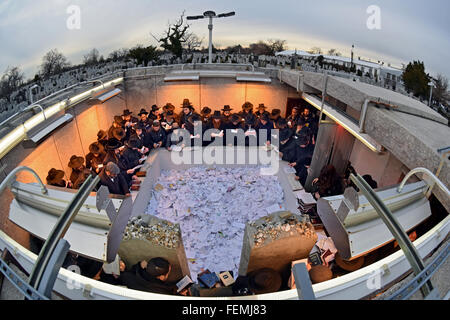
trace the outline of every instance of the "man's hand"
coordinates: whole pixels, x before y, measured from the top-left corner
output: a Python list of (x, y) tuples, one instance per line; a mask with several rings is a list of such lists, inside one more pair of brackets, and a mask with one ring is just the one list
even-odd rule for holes
[(128, 174), (133, 174), (134, 172), (134, 170), (132, 169), (130, 169), (125, 172)]
[(316, 184), (317, 183), (319, 179), (317, 178), (315, 178), (312, 182), (312, 184)]
[(289, 163), (290, 168), (291, 167), (294, 167), (298, 164), (295, 162), (291, 163)]

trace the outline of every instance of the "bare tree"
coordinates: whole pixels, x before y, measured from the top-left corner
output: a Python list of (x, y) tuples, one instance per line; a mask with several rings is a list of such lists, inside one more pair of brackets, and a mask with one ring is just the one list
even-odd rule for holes
[(9, 95), (18, 89), (23, 83), (24, 78), (24, 74), (22, 73), (18, 67), (8, 67), (5, 72), (2, 76), (0, 80), (0, 97), (4, 97), (4, 98), (8, 99)]
[(319, 47), (315, 47), (311, 48), (308, 52), (312, 54), (323, 54), (323, 52), (321, 48)]
[(184, 17), (184, 10), (179, 19), (173, 24), (169, 23), (168, 28), (162, 36), (158, 37), (152, 36), (155, 40), (159, 42), (161, 47), (171, 52), (178, 57), (182, 57), (183, 49), (183, 45), (186, 41), (186, 33), (190, 26), (187, 24), (185, 24)]
[(439, 73), (434, 81), (435, 86), (433, 89), (433, 99), (439, 103), (448, 106), (448, 102), (450, 99), (450, 94), (448, 90), (448, 79)]
[(341, 56), (342, 54), (335, 49), (333, 48), (329, 50), (327, 54), (331, 56)]
[(201, 48), (204, 38), (200, 39), (197, 35), (191, 32), (189, 32), (185, 34), (184, 39), (184, 47), (188, 53), (189, 53), (197, 49)]
[(83, 64), (87, 65), (91, 65), (96, 64), (100, 61), (100, 56), (99, 51), (95, 48), (88, 53), (89, 54), (84, 55), (83, 60)]
[(125, 48), (121, 48), (123, 49), (116, 50), (110, 53), (108, 57), (109, 61), (110, 60), (116, 61), (125, 59), (129, 54), (130, 50)]
[(45, 54), (42, 60), (40, 72), (41, 76), (45, 78), (55, 74), (57, 74), (63, 71), (70, 66), (70, 63), (65, 56), (56, 49), (52, 49), (52, 50)]
[(286, 45), (287, 41), (286, 40), (274, 39), (269, 39), (268, 42), (268, 44), (271, 49), (271, 50), (272, 55), (275, 55), (275, 53), (285, 51), (286, 49)]

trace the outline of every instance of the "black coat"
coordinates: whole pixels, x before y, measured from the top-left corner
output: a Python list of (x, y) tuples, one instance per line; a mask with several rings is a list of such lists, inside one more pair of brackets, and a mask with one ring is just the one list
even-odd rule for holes
[(115, 177), (113, 182), (107, 175), (106, 176), (105, 169), (103, 169), (99, 175), (100, 179), (99, 185), (98, 188), (103, 185), (106, 186), (111, 194), (121, 195), (125, 195), (130, 192), (129, 191), (128, 185), (124, 176), (120, 173)]
[(262, 146), (266, 144), (266, 141), (271, 141), (271, 134), (272, 134), (271, 130), (274, 129), (274, 125), (271, 121), (267, 121), (265, 125), (261, 124), (263, 123), (259, 121), (255, 129), (257, 131), (258, 141), (259, 145)]
[(123, 156), (125, 159), (127, 166), (127, 170), (130, 169), (131, 169), (139, 165), (140, 164), (139, 161), (142, 157), (142, 154), (137, 150), (128, 147), (127, 146), (123, 152)]
[(86, 156), (86, 168), (88, 169), (92, 169), (92, 171), (96, 172), (96, 170), (98, 167), (98, 165), (103, 164), (106, 154), (104, 153), (99, 154), (98, 158), (97, 156), (96, 158), (93, 153), (88, 153)]
[(137, 263), (128, 271), (123, 272), (120, 276), (120, 280), (121, 284), (126, 286), (131, 289), (142, 291), (164, 294), (176, 294), (177, 287), (174, 283), (164, 282), (148, 274), (145, 269), (141, 269), (140, 263)]
[(162, 141), (163, 142), (161, 146), (162, 147), (164, 147), (166, 142), (167, 137), (166, 134), (165, 130), (162, 128), (161, 128), (157, 131), (155, 131), (152, 129), (147, 133), (148, 137), (148, 143), (153, 149), (153, 144), (156, 144)]

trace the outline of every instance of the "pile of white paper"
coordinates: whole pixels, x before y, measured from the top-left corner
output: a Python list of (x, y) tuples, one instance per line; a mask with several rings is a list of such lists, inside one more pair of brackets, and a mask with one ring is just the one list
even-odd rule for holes
[(246, 222), (256, 220), (268, 214), (267, 207), (282, 207), (284, 199), (283, 190), (276, 176), (260, 174), (260, 167), (215, 168), (193, 167), (185, 171), (162, 171), (161, 175), (155, 185), (160, 185), (156, 189), (147, 209), (147, 214), (153, 214), (163, 219), (180, 224), (184, 244), (192, 278), (195, 281), (202, 268), (211, 270), (212, 272), (233, 271), (236, 277), (239, 266), (244, 231)]

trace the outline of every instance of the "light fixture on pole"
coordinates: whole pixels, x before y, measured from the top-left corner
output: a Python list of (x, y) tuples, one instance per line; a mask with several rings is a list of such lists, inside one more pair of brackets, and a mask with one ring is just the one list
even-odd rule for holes
[(185, 19), (190, 20), (196, 20), (200, 19), (209, 18), (209, 23), (208, 27), (209, 31), (209, 60), (208, 60), (211, 65), (212, 61), (212, 38), (213, 22), (213, 18), (220, 18), (234, 16), (235, 12), (224, 13), (222, 14), (216, 15), (215, 11), (207, 11), (202, 14), (204, 15), (193, 16), (189, 16)]
[(431, 80), (428, 84), (430, 87), (430, 94), (429, 103), (429, 107), (431, 107), (432, 97), (432, 90), (434, 86), (433, 80), (432, 82)]

